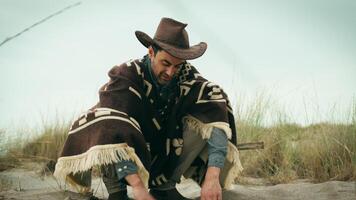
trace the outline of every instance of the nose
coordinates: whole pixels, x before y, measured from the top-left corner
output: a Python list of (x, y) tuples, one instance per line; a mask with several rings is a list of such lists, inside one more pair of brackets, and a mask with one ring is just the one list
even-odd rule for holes
[(174, 66), (170, 66), (172, 67), (167, 68), (166, 73), (169, 77), (171, 77), (175, 74), (176, 70)]

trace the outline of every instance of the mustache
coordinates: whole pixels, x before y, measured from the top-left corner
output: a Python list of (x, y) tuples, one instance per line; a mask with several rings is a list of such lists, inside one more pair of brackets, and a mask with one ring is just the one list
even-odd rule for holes
[(161, 79), (163, 79), (161, 78), (170, 80), (174, 77), (172, 76), (167, 75), (169, 74), (162, 73), (160, 77)]

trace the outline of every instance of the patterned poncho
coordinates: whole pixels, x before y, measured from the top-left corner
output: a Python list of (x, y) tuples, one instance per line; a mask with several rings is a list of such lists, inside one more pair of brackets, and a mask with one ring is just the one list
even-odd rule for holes
[[(110, 81), (99, 90), (99, 103), (77, 119), (71, 126), (68, 137), (63, 148), (61, 156), (56, 164), (55, 177), (68, 181), (68, 177), (79, 172), (85, 172), (96, 166), (102, 166), (111, 164), (121, 160), (133, 160), (138, 167), (138, 174), (145, 183), (151, 185), (159, 185), (167, 181), (172, 174), (182, 150), (183, 142), (182, 132), (186, 128), (192, 128), (204, 139), (208, 139), (214, 126), (223, 130), (230, 140), (228, 147), (227, 160), (234, 164), (225, 182), (225, 187), (229, 187), (242, 169), (239, 159), (236, 144), (236, 128), (231, 106), (227, 96), (219, 86), (204, 79), (190, 63), (186, 62), (180, 67), (178, 75), (174, 78), (171, 97), (166, 98), (165, 106), (161, 105), (160, 95), (153, 84), (147, 67), (146, 58), (131, 60), (118, 66), (114, 66), (109, 73)], [(70, 183), (83, 191), (89, 189), (81, 187), (80, 183), (71, 180)]]

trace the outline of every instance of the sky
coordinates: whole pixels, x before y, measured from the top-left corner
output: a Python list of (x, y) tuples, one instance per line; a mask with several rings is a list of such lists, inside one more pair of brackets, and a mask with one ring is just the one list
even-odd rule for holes
[(70, 120), (96, 103), (98, 99), (98, 90), (108, 79), (107, 73), (111, 67), (133, 58), (140, 58), (147, 53), (147, 49), (140, 44), (133, 33), (138, 29), (153, 36), (161, 17), (170, 17), (188, 24), (187, 28), (191, 45), (204, 41), (208, 43), (208, 49), (202, 57), (191, 61), (206, 78), (220, 85), (228, 94), (236, 110), (246, 111), (248, 106), (261, 96), (271, 102), (269, 108), (273, 110), (267, 120), (276, 118), (278, 112), (287, 113), (291, 122), (307, 124), (330, 120), (347, 122), (352, 103), (356, 103), (356, 11), (356, 2), (351, 0), (272, 0), (268, 1), (256, 0), (195, 1), (133, 0), (128, 1), (110, 0), (64, 0), (60, 1), (50, 0), (27, 1), (23, 0), (0, 0), (0, 43), (34, 24), (68, 6), (80, 2), (80, 4), (52, 17), (0, 46), (0, 129), (9, 130), (15, 127), (36, 126), (46, 121), (62, 119)]

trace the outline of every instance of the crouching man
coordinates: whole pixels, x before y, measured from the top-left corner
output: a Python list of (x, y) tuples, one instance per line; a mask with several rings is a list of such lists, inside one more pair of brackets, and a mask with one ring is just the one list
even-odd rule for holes
[(90, 191), (91, 183), (91, 169), (95, 166), (100, 166), (103, 176), (103, 180), (109, 193), (109, 199), (127, 199), (127, 184), (133, 188), (134, 199), (144, 200), (159, 199), (179, 200), (188, 199), (177, 191), (176, 184), (180, 182), (182, 176), (191, 178), (201, 185), (201, 199), (217, 200), (222, 198), (222, 189), (230, 186), (242, 170), (236, 145), (236, 128), (231, 106), (226, 94), (219, 86), (207, 80), (187, 61), (200, 57), (207, 50), (207, 44), (203, 42), (196, 45), (190, 46), (185, 24), (169, 18), (162, 18), (153, 38), (140, 31), (136, 31), (136, 36), (143, 45), (148, 48), (148, 54), (141, 59), (131, 60), (113, 68), (109, 72), (110, 80), (99, 91), (99, 103), (77, 119), (73, 124), (70, 130), (61, 155), (56, 165), (55, 176), (66, 181), (80, 192), (85, 193)]

